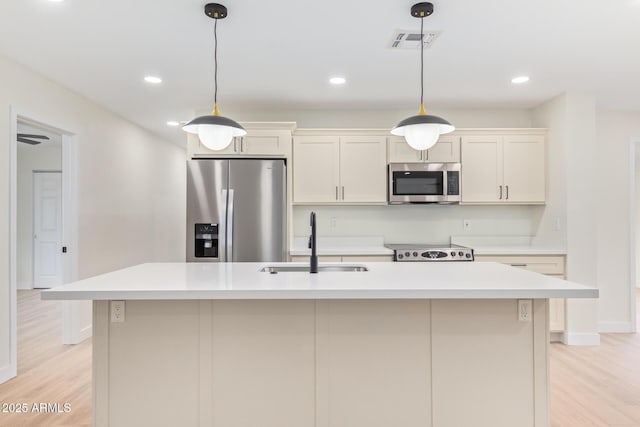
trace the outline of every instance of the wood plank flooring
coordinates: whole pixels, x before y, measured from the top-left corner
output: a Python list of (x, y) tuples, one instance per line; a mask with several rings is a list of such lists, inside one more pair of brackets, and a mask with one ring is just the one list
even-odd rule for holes
[[(61, 345), (61, 301), (42, 301), (38, 290), (32, 291), (18, 291), (18, 377), (0, 385), (0, 403), (27, 403), (29, 413), (0, 413), (0, 426), (5, 427), (38, 426), (48, 427), (77, 426), (90, 426), (92, 422), (91, 407), (91, 338), (78, 345)], [(70, 403), (70, 413), (31, 412), (33, 403), (59, 403), (62, 411), (64, 403)]]
[[(0, 413), (0, 427), (38, 426), (91, 426), (91, 339), (75, 346), (65, 346), (60, 343), (61, 319), (59, 302), (40, 300), (39, 291), (18, 291), (18, 377), (0, 386), (0, 403), (69, 403), (72, 410), (68, 413), (38, 413), (14, 414)], [(640, 334), (601, 334), (602, 345), (598, 347), (573, 347), (556, 344), (551, 344), (551, 398), (552, 404), (551, 427), (640, 427)], [(640, 292), (638, 292), (638, 307), (640, 307)]]

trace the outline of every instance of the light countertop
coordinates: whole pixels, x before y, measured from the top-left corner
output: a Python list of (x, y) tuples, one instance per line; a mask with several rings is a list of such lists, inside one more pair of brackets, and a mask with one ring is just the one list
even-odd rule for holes
[(538, 244), (532, 236), (451, 236), (451, 243), (474, 248), (474, 255), (566, 255), (566, 249), (562, 247), (545, 244)]
[[(266, 265), (282, 265), (287, 263), (152, 263), (139, 265), (75, 282), (42, 292), (42, 298), (49, 300), (136, 300), (251, 299), (487, 299), (542, 298), (598, 298), (597, 289), (496, 263), (356, 263), (369, 267), (368, 272), (324, 272), (317, 274), (295, 272), (271, 274), (258, 271)], [(335, 263), (320, 263), (320, 265), (335, 265)], [(299, 262), (286, 265), (304, 265)]]

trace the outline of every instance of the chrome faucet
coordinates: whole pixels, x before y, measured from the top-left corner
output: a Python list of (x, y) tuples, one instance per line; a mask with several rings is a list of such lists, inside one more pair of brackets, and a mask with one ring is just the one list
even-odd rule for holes
[(316, 216), (315, 212), (311, 212), (310, 217), (311, 234), (309, 240), (308, 246), (311, 250), (310, 264), (310, 268), (309, 273), (318, 273), (318, 263), (317, 248), (316, 225)]

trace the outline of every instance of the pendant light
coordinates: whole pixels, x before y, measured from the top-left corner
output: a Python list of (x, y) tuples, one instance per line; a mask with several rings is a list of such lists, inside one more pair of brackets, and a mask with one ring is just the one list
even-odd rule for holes
[(213, 3), (205, 4), (205, 14), (214, 20), (214, 106), (212, 114), (195, 118), (183, 126), (183, 130), (192, 134), (197, 134), (201, 142), (208, 148), (212, 150), (221, 150), (227, 147), (231, 142), (234, 137), (247, 135), (246, 131), (238, 122), (226, 117), (220, 116), (217, 101), (217, 24), (218, 20), (223, 19), (227, 16), (227, 8), (221, 4)]
[(440, 117), (426, 114), (424, 106), (423, 96), (424, 88), (424, 40), (423, 27), (424, 17), (431, 15), (433, 12), (433, 4), (428, 2), (421, 2), (413, 5), (411, 9), (411, 15), (421, 19), (420, 43), (421, 77), (421, 89), (420, 106), (418, 114), (405, 119), (398, 123), (391, 131), (392, 135), (404, 136), (408, 145), (417, 150), (424, 150), (433, 146), (437, 141), (440, 135), (454, 131), (455, 127), (446, 120)]

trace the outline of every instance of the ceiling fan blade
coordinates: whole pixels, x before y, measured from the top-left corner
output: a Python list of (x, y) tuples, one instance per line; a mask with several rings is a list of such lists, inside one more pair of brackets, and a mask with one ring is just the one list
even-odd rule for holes
[(20, 137), (20, 135), (17, 139), (18, 142), (21, 142), (26, 143), (32, 145), (36, 145), (41, 143), (43, 141), (38, 140), (34, 140), (26, 138)]
[(44, 135), (30, 134), (26, 134), (18, 133), (17, 136), (18, 138), (22, 138), (41, 139), (47, 140), (51, 139), (49, 137)]

